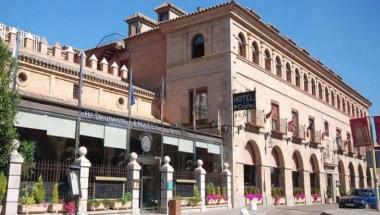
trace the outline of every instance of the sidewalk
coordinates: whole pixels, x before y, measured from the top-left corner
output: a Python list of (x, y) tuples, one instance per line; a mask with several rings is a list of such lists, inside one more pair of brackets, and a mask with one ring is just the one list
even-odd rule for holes
[(321, 214), (326, 215), (363, 215), (379, 215), (380, 213), (378, 212), (374, 209), (341, 209), (337, 208), (339, 209), (334, 209), (326, 210)]

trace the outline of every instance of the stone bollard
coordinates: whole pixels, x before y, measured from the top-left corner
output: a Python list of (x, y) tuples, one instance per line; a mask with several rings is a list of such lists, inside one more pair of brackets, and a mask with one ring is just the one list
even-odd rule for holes
[(22, 164), (24, 160), (22, 156), (17, 151), (20, 145), (19, 141), (16, 139), (14, 139), (11, 144), (12, 149), (9, 166), (9, 173), (7, 191), (6, 196), (5, 212), (4, 214), (8, 215), (12, 215), (17, 214), (18, 202), (19, 195), (20, 189), (21, 176)]
[(139, 199), (140, 191), (140, 175), (141, 167), (137, 160), (138, 155), (136, 153), (132, 152), (130, 155), (130, 161), (127, 166), (127, 171), (128, 189), (132, 194), (132, 215), (139, 215), (140, 213), (139, 203), (140, 197)]
[(78, 210), (78, 214), (82, 215), (87, 214), (87, 207), (88, 193), (89, 169), (91, 165), (90, 161), (85, 157), (87, 153), (87, 148), (83, 146), (79, 148), (79, 155), (80, 157), (75, 160), (73, 164), (73, 166), (77, 166), (78, 167), (80, 172), (79, 174), (80, 180), (79, 179), (81, 193), (81, 197), (79, 201)]
[(174, 170), (172, 166), (168, 163), (170, 163), (170, 157), (165, 155), (164, 160), (164, 165), (160, 168), (161, 176), (161, 208), (160, 206), (161, 213), (163, 213), (167, 214), (168, 212), (168, 203), (173, 197), (173, 174)]
[(198, 166), (194, 171), (195, 176), (197, 183), (198, 189), (200, 193), (201, 201), (201, 211), (203, 211), (206, 209), (205, 204), (206, 206), (205, 197), (205, 180), (206, 172), (204, 168), (201, 166), (203, 166), (203, 162), (202, 160), (198, 160), (197, 162), (197, 166)]
[(232, 175), (229, 169), (229, 165), (228, 163), (224, 163), (224, 168), (222, 172), (222, 178), (223, 176), (222, 183), (223, 183), (222, 186), (226, 188), (227, 192), (228, 202), (227, 202), (229, 210), (231, 207), (232, 209), (232, 179), (231, 181)]

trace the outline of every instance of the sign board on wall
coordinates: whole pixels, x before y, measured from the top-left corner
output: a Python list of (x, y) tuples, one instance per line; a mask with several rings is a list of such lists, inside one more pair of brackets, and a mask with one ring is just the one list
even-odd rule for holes
[(248, 110), (257, 108), (256, 107), (256, 93), (255, 91), (251, 91), (249, 92), (245, 92), (241, 93), (233, 94), (233, 111)]
[(371, 146), (372, 144), (372, 142), (370, 134), (370, 128), (368, 118), (365, 117), (363, 118), (350, 119), (350, 123), (354, 146), (355, 147), (367, 146)]

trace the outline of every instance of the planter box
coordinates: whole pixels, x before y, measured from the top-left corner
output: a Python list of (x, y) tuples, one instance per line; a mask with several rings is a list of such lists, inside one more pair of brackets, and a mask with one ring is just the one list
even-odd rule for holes
[(273, 200), (273, 205), (285, 205), (286, 204), (286, 200), (285, 197), (281, 197), (276, 201), (277, 200), (273, 197), (272, 196)]
[(216, 205), (218, 202), (217, 198), (216, 200), (212, 199), (209, 200), (206, 200), (206, 205)]
[(220, 200), (219, 198), (218, 204), (227, 204), (228, 202), (228, 200), (221, 198)]
[(126, 209), (130, 209), (132, 205), (131, 201), (125, 203), (121, 202), (112, 202), (111, 206), (109, 207), (114, 210)]
[(261, 200), (254, 199), (250, 200), (247, 198), (246, 197), (245, 202), (246, 206), (250, 206), (251, 205), (251, 201), (256, 201), (257, 206), (258, 205), (262, 205), (263, 203), (263, 198), (259, 199)]
[(328, 198), (327, 200), (327, 204), (333, 204), (333, 199), (332, 198)]
[(49, 204), (48, 208), (48, 212), (51, 213), (55, 213), (64, 212), (63, 204)]
[(302, 199), (298, 198), (300, 199), (296, 199), (294, 196), (294, 200), (295, 204), (306, 204), (306, 198)]
[(88, 211), (98, 211), (105, 210), (106, 209), (103, 203), (101, 203), (97, 206), (93, 205), (89, 207), (88, 206)]
[(34, 205), (19, 205), (18, 208), (18, 213), (21, 214), (42, 214), (47, 212), (48, 206), (47, 204), (36, 204)]
[(189, 200), (185, 199), (181, 199), (181, 207), (188, 206), (189, 202)]
[(312, 196), (313, 202), (314, 203), (321, 203), (321, 197), (319, 197), (316, 199), (315, 200)]

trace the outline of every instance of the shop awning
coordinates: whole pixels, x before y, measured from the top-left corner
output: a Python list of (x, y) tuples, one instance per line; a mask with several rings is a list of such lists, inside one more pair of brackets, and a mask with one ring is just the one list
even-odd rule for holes
[(81, 122), (80, 125), (80, 135), (92, 137), (99, 138), (103, 139), (104, 137), (105, 126), (103, 125), (94, 124), (94, 123)]
[(182, 152), (193, 153), (194, 153), (194, 144), (193, 140), (181, 139), (179, 139), (178, 150)]
[(208, 152), (214, 154), (220, 154), (221, 150), (220, 145), (212, 144), (208, 144)]
[(104, 146), (107, 147), (117, 148), (122, 149), (126, 149), (127, 139), (127, 130), (125, 129), (117, 128), (115, 127), (105, 126), (104, 135)]
[(76, 121), (74, 120), (60, 118), (54, 117), (49, 116), (47, 120), (47, 135), (74, 139), (75, 137), (75, 133)]
[(178, 146), (178, 142), (179, 142), (178, 138), (173, 137), (163, 136), (163, 143), (166, 144), (171, 145)]
[(33, 129), (43, 130), (47, 130), (47, 115), (37, 114), (25, 112), (19, 111), (21, 112), (17, 112), (15, 119), (14, 125), (17, 127), (21, 127)]

